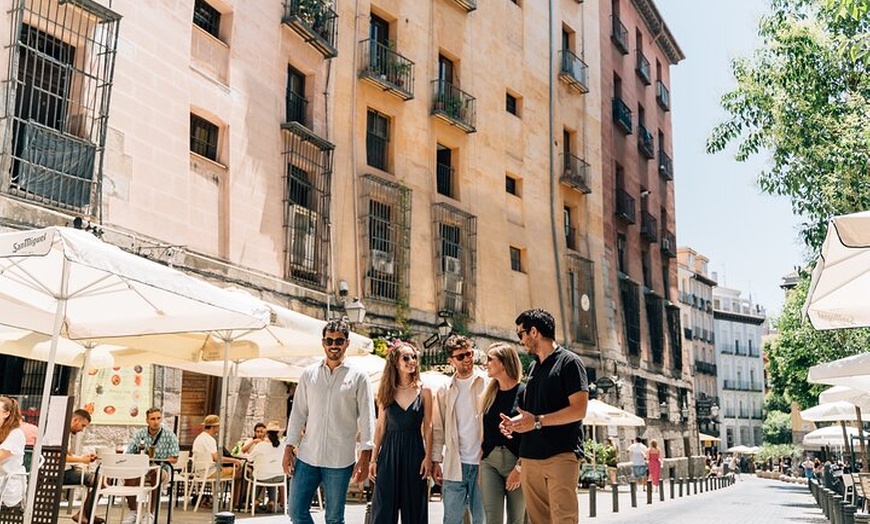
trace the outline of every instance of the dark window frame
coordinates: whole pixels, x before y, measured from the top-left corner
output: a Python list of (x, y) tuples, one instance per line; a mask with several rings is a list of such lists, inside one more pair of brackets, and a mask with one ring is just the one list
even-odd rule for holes
[(220, 134), (220, 130), (219, 126), (200, 116), (190, 112), (190, 151), (210, 160), (218, 162), (218, 151)]
[(524, 272), (522, 264), (522, 250), (519, 248), (513, 246), (509, 246), (510, 263), (512, 271), (520, 272)]
[(195, 0), (193, 12), (193, 24), (199, 27), (211, 35), (218, 39), (220, 38), (220, 26), (222, 13), (204, 0)]
[(366, 155), (367, 165), (387, 172), (389, 165), (390, 120), (390, 117), (373, 109), (369, 108), (367, 112), (366, 141)]
[(505, 95), (505, 110), (509, 113), (515, 116), (519, 117), (519, 101), (518, 97), (506, 92)]

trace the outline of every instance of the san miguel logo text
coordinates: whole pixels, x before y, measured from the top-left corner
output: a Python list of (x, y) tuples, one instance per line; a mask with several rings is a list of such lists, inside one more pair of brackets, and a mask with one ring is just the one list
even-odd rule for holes
[(43, 233), (42, 235), (38, 236), (25, 238), (22, 242), (13, 243), (13, 247), (12, 252), (15, 253), (23, 249), (35, 247), (38, 244), (45, 241), (47, 237), (47, 233)]

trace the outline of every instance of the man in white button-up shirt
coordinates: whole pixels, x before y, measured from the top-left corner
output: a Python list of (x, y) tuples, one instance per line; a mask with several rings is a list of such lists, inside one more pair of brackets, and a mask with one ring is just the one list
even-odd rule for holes
[[(345, 362), (345, 355), (349, 342), (349, 326), (345, 320), (335, 320), (327, 323), (323, 330), (324, 360), (305, 369), (299, 381), (288, 425), (283, 464), (285, 473), (293, 479), (288, 503), (291, 519), (294, 524), (313, 524), (309, 506), (317, 488), (322, 482), (324, 489), (326, 524), (344, 524), (346, 493), (351, 480), (356, 483), (363, 482), (367, 475), (373, 446), (374, 408), (371, 382), (365, 372), (349, 367)], [(359, 435), (360, 457), (356, 458), (357, 435)]]

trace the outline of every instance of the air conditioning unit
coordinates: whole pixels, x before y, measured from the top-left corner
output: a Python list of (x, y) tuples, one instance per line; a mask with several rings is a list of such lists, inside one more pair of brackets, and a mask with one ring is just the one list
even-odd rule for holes
[(291, 270), (300, 270), (310, 272), (314, 272), (316, 268), (316, 233), (317, 212), (300, 205), (292, 205), (290, 215), (289, 249)]
[(662, 238), (661, 241), (661, 249), (665, 251), (670, 251), (671, 247), (670, 244), (670, 240), (667, 238)]
[(444, 295), (445, 309), (453, 312), (458, 313), (463, 311), (463, 279), (455, 274), (446, 274), (444, 278)]
[(445, 274), (460, 275), (462, 271), (461, 262), (460, 258), (448, 256), (443, 256), (442, 258), (443, 270)]
[(372, 270), (389, 275), (394, 275), (394, 258), (393, 253), (381, 250), (373, 249), (372, 252)]

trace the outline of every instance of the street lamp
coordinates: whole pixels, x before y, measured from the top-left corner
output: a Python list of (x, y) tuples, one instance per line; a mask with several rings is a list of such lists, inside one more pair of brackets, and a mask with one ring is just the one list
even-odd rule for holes
[(668, 404), (665, 400), (659, 404), (660, 410), (660, 418), (663, 419), (667, 419), (668, 417)]
[(441, 338), (447, 337), (451, 334), (453, 327), (450, 321), (451, 312), (444, 310), (438, 311), (438, 317), (442, 319), (440, 323), (437, 326), (438, 333)]
[(344, 305), (345, 313), (349, 322), (352, 324), (359, 324), (363, 322), (365, 317), (366, 311), (364, 304), (360, 301), (358, 297), (354, 297), (353, 301)]

